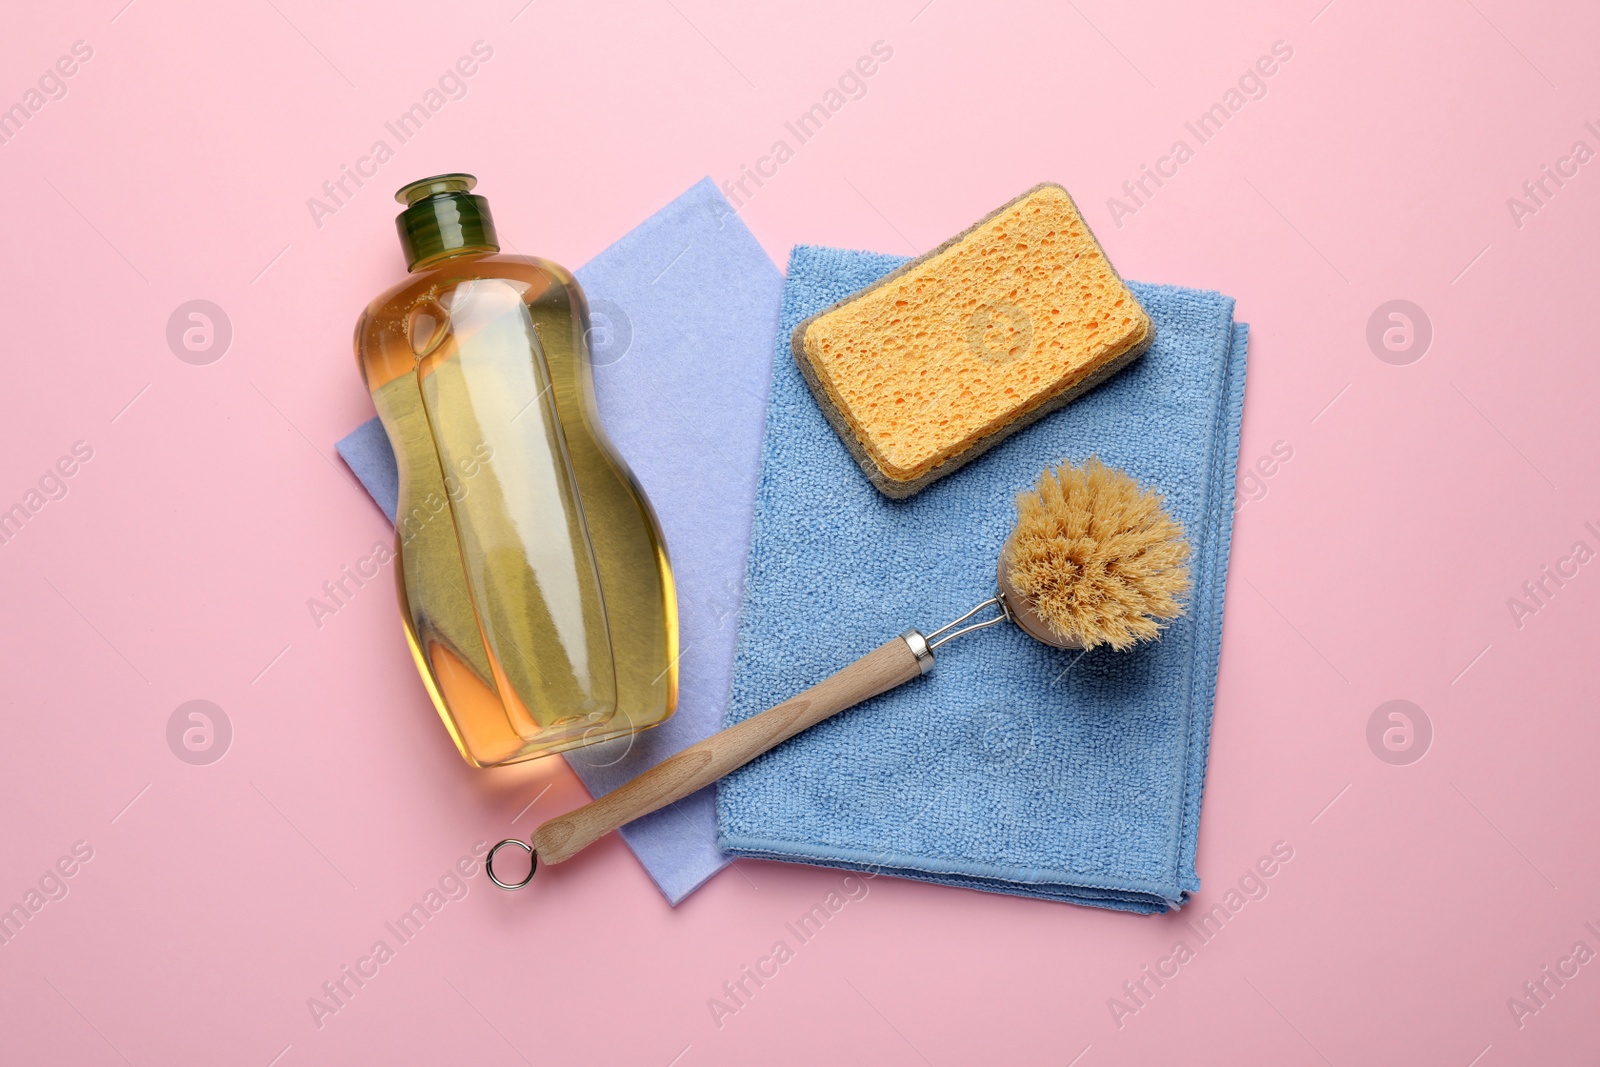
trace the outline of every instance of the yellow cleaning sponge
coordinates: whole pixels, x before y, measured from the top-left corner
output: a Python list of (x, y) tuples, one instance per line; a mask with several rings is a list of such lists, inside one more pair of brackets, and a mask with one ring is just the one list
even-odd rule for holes
[(827, 417), (873, 484), (889, 497), (903, 498), (960, 467), (1006, 437), (1106, 378), (1144, 351), (1154, 338), (1153, 323), (1113, 268), (1064, 187), (1045, 182), (1003, 206), (965, 232), (795, 327), (791, 345), (796, 362)]

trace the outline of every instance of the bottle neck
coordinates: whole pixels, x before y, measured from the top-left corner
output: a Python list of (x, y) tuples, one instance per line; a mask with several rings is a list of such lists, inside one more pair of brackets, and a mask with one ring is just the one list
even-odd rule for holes
[(464, 259), (497, 254), (501, 249), (496, 245), (489, 244), (478, 246), (468, 246), (443, 252), (429, 258), (413, 262), (409, 267), (410, 273), (418, 273), (433, 269), (456, 259)]

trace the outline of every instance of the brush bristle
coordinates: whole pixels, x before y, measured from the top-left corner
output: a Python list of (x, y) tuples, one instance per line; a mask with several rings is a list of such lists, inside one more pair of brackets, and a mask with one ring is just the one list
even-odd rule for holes
[(1007, 578), (1056, 637), (1078, 641), (1086, 649), (1106, 644), (1120, 651), (1158, 636), (1163, 622), (1179, 617), (1184, 610), (1180, 600), (1189, 590), (1188, 546), (1182, 527), (1166, 512), (1162, 496), (1093, 457), (1083, 466), (1065, 465), (1042, 474), (1036, 489), (1017, 496), (1018, 519), (1007, 560)]

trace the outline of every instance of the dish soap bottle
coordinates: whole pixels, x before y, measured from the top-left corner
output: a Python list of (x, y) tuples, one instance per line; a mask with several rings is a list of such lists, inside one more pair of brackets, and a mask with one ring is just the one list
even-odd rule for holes
[(355, 331), (357, 360), (396, 457), (399, 475), (396, 546), (398, 592), (405, 633), (424, 684), (463, 757), (476, 767), (504, 764), (603, 741), (657, 725), (674, 712), (677, 696), (678, 631), (674, 582), (659, 526), (650, 504), (602, 430), (593, 393), (587, 301), (573, 274), (549, 260), (501, 254), (489, 209), (470, 174), (447, 174), (408, 184), (396, 196), (407, 207), (396, 219), (410, 277), (369, 304)]

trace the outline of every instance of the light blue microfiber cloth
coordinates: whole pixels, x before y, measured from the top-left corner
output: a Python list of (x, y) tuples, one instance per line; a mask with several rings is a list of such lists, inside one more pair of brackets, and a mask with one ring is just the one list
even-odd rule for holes
[(908, 500), (890, 501), (869, 484), (816, 405), (789, 353), (790, 331), (803, 319), (869, 284), (905, 261), (900, 257), (802, 246), (790, 255), (728, 723), (740, 721), (805, 689), (910, 626), (927, 632), (994, 594), (998, 553), (1015, 520), (1014, 501), (1047, 467), (1096, 455), (1160, 490), (1191, 541), (1193, 586), (1186, 613), (1155, 642), (1128, 652), (1065, 652), (1036, 643), (1013, 625), (990, 627), (939, 650), (934, 672), (822, 723), (724, 779), (717, 797), (722, 847), (735, 855), (809, 863), (1144, 913), (1177, 907), (1199, 888), (1194, 860), (1218, 659), (1248, 331), (1232, 322), (1233, 300), (1213, 292), (1131, 284), (1158, 329), (1150, 351), (1107, 382)]
[[(645, 490), (661, 522), (676, 579), (680, 627), (680, 696), (676, 715), (649, 732), (565, 754), (591, 795), (600, 796), (720, 727), (726, 705), (744, 574), (782, 280), (776, 267), (711, 181), (704, 179), (575, 272), (592, 306), (595, 390), (606, 431)], [(677, 904), (729, 861), (717, 846), (714, 795), (708, 788), (623, 828), (621, 834), (670, 903)], [(376, 417), (337, 444), (343, 458), (393, 522), (398, 488), (394, 456)]]

